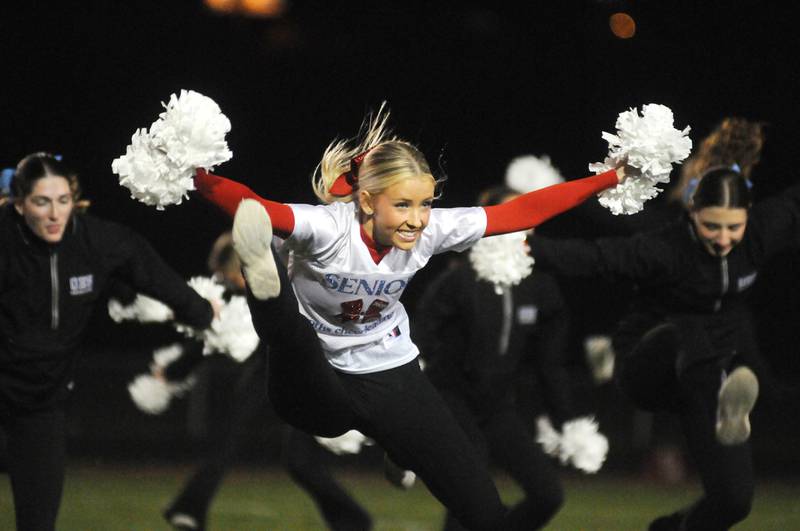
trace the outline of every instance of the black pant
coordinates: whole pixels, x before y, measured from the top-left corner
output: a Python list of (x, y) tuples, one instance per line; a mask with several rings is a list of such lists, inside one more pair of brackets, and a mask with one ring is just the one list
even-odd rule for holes
[[(630, 351), (617, 351), (619, 359), (616, 377), (622, 391), (641, 407), (652, 410), (666, 409), (678, 415), (687, 442), (688, 450), (702, 481), (704, 495), (691, 506), (683, 510), (683, 529), (709, 531), (725, 530), (747, 517), (751, 509), (754, 487), (754, 476), (750, 443), (724, 447), (716, 440), (715, 431), (718, 392), (725, 369), (730, 368), (728, 361), (708, 357), (688, 366), (680, 366), (681, 349), (689, 348), (682, 333), (682, 329), (674, 324), (663, 324), (646, 332)], [(696, 336), (697, 329), (690, 332)]]
[[(510, 512), (508, 518), (512, 527), (531, 530), (541, 528), (554, 516), (563, 504), (564, 495), (557, 469), (536, 442), (535, 437), (519, 415), (514, 404), (509, 401), (497, 404), (489, 410), (478, 412), (467, 403), (456, 390), (439, 389), (458, 421), (478, 449), (486, 465), (492, 460), (502, 467), (521, 487), (526, 496)], [(464, 529), (448, 511), (444, 527), (445, 531), (459, 531)]]
[(171, 504), (168, 511), (187, 513), (204, 522), (212, 499), (216, 493), (221, 482), (236, 456), (242, 437), (249, 422), (253, 421), (266, 403), (265, 374), (266, 359), (262, 350), (258, 349), (241, 365), (232, 392), (230, 413), (216, 435), (208, 456), (202, 465), (197, 469)]
[[(255, 420), (267, 402), (265, 385), (266, 361), (263, 350), (259, 349), (239, 367), (239, 372), (232, 392), (230, 416), (221, 428), (206, 460), (192, 475), (178, 495), (170, 505), (168, 512), (180, 512), (192, 515), (202, 523), (204, 527), (210, 505), (226, 473), (236, 457), (245, 429), (250, 422)], [(327, 468), (323, 458), (326, 451), (318, 445), (312, 436), (291, 429), (292, 435), (285, 440), (285, 456), (290, 476), (314, 499), (332, 530), (337, 531), (367, 531), (371, 525), (369, 516), (335, 481)]]
[(315, 333), (306, 319), (297, 312), (297, 304), (281, 265), (282, 289), (278, 298), (261, 301), (247, 294), (255, 328), (262, 340), (270, 344), (268, 395), (276, 411), (286, 422), (306, 432), (324, 436), (336, 436), (354, 428), (375, 440), (398, 465), (414, 471), (426, 484), (431, 492), (469, 529), (506, 530), (510, 528), (504, 524), (505, 510), (484, 462), (439, 395), (421, 371), (416, 361), (386, 371), (355, 375), (338, 372), (327, 362)]
[(327, 461), (330, 455), (311, 435), (288, 426), (284, 441), (284, 460), (291, 478), (311, 496), (329, 527), (333, 531), (369, 531), (372, 527), (372, 522), (368, 513), (340, 486), (331, 473)]
[(5, 432), (7, 449), (7, 468), (10, 479), (14, 503), (17, 531), (54, 531), (63, 489), (66, 456), (65, 441), (65, 411), (61, 405), (49, 409), (33, 412), (19, 412), (0, 417), (0, 428)]

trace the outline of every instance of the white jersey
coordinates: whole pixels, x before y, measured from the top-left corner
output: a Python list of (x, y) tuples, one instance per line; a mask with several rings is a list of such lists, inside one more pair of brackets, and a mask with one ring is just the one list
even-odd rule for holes
[(417, 356), (418, 350), (410, 338), (408, 315), (399, 300), (410, 279), (435, 254), (451, 250), (462, 251), (478, 241), (484, 234), (487, 222), (485, 211), (479, 207), (443, 209), (432, 209), (429, 222), (413, 249), (408, 251), (392, 248), (376, 265), (362, 236), (355, 203), (336, 202), (328, 205), (290, 205), (296, 222), (290, 237), (279, 243), (279, 254), (286, 264), (299, 305), (300, 312), (309, 319), (317, 334), (329, 362), (338, 370), (349, 373), (365, 373), (381, 371), (405, 364)]

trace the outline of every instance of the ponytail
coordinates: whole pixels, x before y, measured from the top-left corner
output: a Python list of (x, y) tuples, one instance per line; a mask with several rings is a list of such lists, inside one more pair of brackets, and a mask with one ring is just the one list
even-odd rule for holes
[[(337, 140), (328, 145), (312, 177), (312, 186), (315, 194), (323, 203), (331, 203), (335, 201), (348, 202), (352, 200), (352, 194), (338, 195), (330, 192), (336, 180), (351, 170), (351, 161), (382, 143), (397, 140), (387, 126), (390, 113), (384, 101), (377, 112), (368, 114), (364, 119), (357, 136), (351, 139)], [(358, 187), (350, 183), (354, 190)]]

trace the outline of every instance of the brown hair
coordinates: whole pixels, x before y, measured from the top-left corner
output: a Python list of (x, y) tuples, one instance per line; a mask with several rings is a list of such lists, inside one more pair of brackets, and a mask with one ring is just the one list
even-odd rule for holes
[(686, 195), (686, 190), (692, 179), (697, 179), (712, 168), (729, 167), (737, 165), (742, 176), (749, 179), (753, 169), (759, 162), (765, 138), (764, 129), (766, 123), (750, 121), (746, 119), (737, 117), (726, 117), (701, 141), (698, 149), (682, 166), (680, 178), (669, 194), (670, 201), (682, 201)]

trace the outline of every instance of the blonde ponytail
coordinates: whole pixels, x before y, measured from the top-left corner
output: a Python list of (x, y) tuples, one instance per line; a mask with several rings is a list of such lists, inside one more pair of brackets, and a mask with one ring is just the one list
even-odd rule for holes
[(335, 201), (348, 202), (352, 200), (352, 196), (334, 196), (329, 192), (336, 178), (350, 170), (351, 161), (357, 156), (385, 142), (395, 141), (396, 137), (392, 134), (387, 125), (390, 114), (387, 104), (383, 102), (377, 112), (368, 114), (364, 119), (357, 136), (353, 138), (341, 140), (335, 140), (328, 145), (312, 177), (312, 186), (315, 194), (323, 203), (330, 203)]

